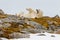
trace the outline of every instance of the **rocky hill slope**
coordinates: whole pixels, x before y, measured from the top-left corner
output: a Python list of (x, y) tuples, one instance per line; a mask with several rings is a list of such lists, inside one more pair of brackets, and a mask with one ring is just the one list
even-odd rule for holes
[(7, 39), (14, 38), (26, 38), (27, 37), (28, 38), (30, 33), (43, 33), (41, 32), (45, 33), (43, 32), (55, 33), (60, 34), (60, 30), (59, 32), (60, 26), (60, 18), (57, 14), (55, 17), (52, 17), (44, 16), (40, 18), (30, 18), (20, 17), (13, 15), (11, 15), (5, 14), (1, 9), (0, 14), (0, 37), (9, 38)]

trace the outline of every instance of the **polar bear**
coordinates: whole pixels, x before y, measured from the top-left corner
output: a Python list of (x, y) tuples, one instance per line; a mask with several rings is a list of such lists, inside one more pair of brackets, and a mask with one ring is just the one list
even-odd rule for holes
[(29, 12), (27, 14), (23, 12), (15, 14), (18, 16), (28, 18), (39, 18), (43, 16), (43, 12), (39, 9), (36, 9), (36, 11), (31, 8), (27, 8), (25, 9)]

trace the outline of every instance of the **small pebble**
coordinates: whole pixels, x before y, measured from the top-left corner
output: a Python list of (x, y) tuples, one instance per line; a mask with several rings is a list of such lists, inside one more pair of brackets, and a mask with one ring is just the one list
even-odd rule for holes
[(51, 37), (55, 37), (55, 35), (51, 35)]
[(47, 36), (44, 34), (38, 34), (38, 36)]

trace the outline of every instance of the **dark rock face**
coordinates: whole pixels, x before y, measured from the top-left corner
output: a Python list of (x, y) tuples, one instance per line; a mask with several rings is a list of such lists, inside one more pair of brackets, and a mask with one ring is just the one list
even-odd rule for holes
[(56, 26), (54, 25), (49, 25), (49, 27), (47, 31), (49, 33), (54, 33), (55, 29), (56, 31)]
[(53, 32), (56, 28), (56, 26), (52, 25), (50, 25), (49, 28), (49, 30), (53, 30)]

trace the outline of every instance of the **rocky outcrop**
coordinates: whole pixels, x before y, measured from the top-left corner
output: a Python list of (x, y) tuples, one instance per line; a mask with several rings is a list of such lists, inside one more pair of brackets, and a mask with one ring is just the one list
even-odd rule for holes
[[(0, 37), (9, 38), (29, 38), (29, 34), (32, 33), (45, 33), (43, 32), (53, 33), (60, 34), (60, 30), (57, 29), (60, 29), (60, 18), (58, 16), (54, 17), (50, 17), (46, 16), (45, 18), (45, 16), (40, 18), (41, 17), (37, 18), (30, 18), (20, 17), (15, 15), (11, 15), (5, 14), (4, 13), (1, 9), (0, 12), (1, 10), (0, 14), (1, 12), (0, 17)], [(31, 12), (32, 12), (29, 8), (28, 10)], [(40, 36), (44, 35), (45, 34), (41, 34)], [(40, 10), (36, 10), (38, 11)], [(36, 12), (38, 13), (40, 12)]]

